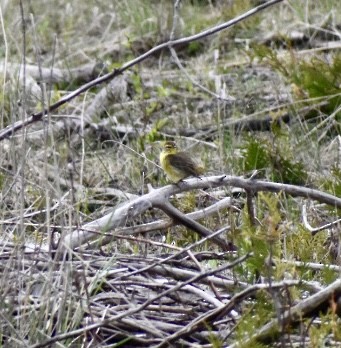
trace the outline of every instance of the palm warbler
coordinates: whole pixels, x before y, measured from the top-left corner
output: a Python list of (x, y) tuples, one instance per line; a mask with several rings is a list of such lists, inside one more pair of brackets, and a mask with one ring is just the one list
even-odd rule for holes
[(178, 150), (176, 143), (172, 141), (167, 141), (164, 145), (163, 150), (160, 154), (160, 163), (162, 168), (170, 180), (176, 183), (190, 176), (200, 177), (199, 175), (203, 174), (204, 170), (203, 166), (198, 164), (192, 159), (188, 153)]

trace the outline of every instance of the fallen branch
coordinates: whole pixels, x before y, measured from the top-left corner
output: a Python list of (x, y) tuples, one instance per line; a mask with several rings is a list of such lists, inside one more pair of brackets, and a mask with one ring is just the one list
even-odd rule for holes
[[(172, 205), (166, 200), (160, 203), (159, 205), (157, 201), (154, 206), (159, 208), (165, 212), (169, 216), (176, 221), (177, 221), (188, 228), (196, 232), (202, 236), (200, 237), (206, 237), (211, 236), (213, 232), (208, 229), (189, 217), (182, 213)], [(212, 239), (212, 241), (222, 248), (225, 251), (232, 251), (231, 246), (224, 240), (217, 236)]]
[[(246, 254), (233, 261), (213, 270), (197, 273), (192, 277), (186, 281), (178, 283), (174, 286), (172, 286), (166, 290), (160, 292), (156, 295), (150, 297), (139, 305), (129, 306), (127, 310), (124, 310), (114, 314), (93, 324), (66, 333), (58, 334), (53, 337), (46, 339), (46, 341), (32, 345), (31, 348), (39, 348), (49, 346), (53, 343), (84, 334), (90, 330), (97, 329), (113, 323), (122, 321), (122, 319), (128, 318), (134, 314), (141, 312), (146, 309), (151, 305), (153, 305), (160, 299), (176, 293), (190, 284), (194, 284), (200, 280), (232, 268), (240, 264), (252, 255), (250, 254)], [(136, 281), (133, 282), (136, 286)], [(224, 306), (220, 307), (224, 309)], [(115, 278), (116, 283), (117, 278)]]
[[(247, 346), (252, 342), (259, 341), (268, 343), (274, 340), (281, 332), (281, 327), (288, 327), (288, 325), (293, 326), (300, 322), (305, 317), (317, 315), (320, 311), (324, 311), (332, 305), (331, 301), (336, 304), (336, 312), (341, 310), (339, 302), (341, 297), (341, 279), (339, 279), (334, 282), (324, 289), (302, 301), (293, 307), (283, 313), (280, 324), (276, 318), (272, 320), (261, 328), (257, 333), (242, 343), (243, 346)], [(229, 346), (229, 348), (234, 348), (241, 345), (240, 343)]]
[[(98, 236), (98, 232), (106, 232), (117, 228), (123, 226), (137, 216), (143, 213), (148, 209), (157, 207), (170, 214), (172, 218), (176, 217), (178, 221), (188, 227), (193, 228), (197, 233), (201, 229), (202, 235), (212, 232), (202, 227), (185, 221), (181, 215), (173, 216), (167, 207), (165, 202), (167, 202), (170, 196), (195, 189), (206, 189), (225, 186), (232, 186), (242, 188), (251, 192), (257, 192), (261, 191), (278, 193), (282, 192), (292, 196), (313, 199), (331, 206), (335, 208), (341, 208), (341, 199), (330, 194), (314, 189), (299, 186), (262, 181), (233, 176), (224, 176), (202, 177), (202, 180), (196, 179), (189, 179), (178, 185), (170, 185), (154, 190), (147, 194), (120, 205), (113, 211), (99, 219), (86, 224), (64, 237), (63, 245), (69, 249), (74, 249), (91, 240)], [(114, 230), (113, 237), (117, 233)], [(222, 246), (219, 241), (218, 245)]]
[(174, 40), (170, 40), (153, 48), (136, 58), (122, 65), (119, 69), (115, 69), (111, 72), (100, 77), (90, 82), (85, 84), (79, 88), (65, 96), (49, 107), (39, 112), (34, 113), (24, 120), (15, 122), (0, 131), (0, 141), (2, 141), (21, 129), (41, 120), (46, 115), (51, 112), (56, 110), (60, 107), (91, 88), (101, 84), (119, 76), (125, 71), (135, 65), (140, 63), (149, 57), (167, 48), (179, 46), (202, 39), (228, 28), (238, 23), (275, 4), (284, 1), (282, 0), (271, 0), (258, 6), (231, 20), (191, 36)]
[[(124, 227), (120, 229), (115, 231), (115, 237), (116, 233), (121, 236), (120, 238), (124, 236), (130, 236), (135, 234), (139, 234), (151, 232), (158, 230), (164, 230), (171, 227), (179, 224), (179, 222), (168, 219), (159, 220), (147, 223), (129, 227)], [(198, 220), (209, 216), (217, 212), (222, 209), (237, 209), (232, 205), (232, 201), (230, 197), (227, 197), (220, 200), (208, 207), (203, 209), (186, 214), (191, 220)], [(110, 233), (104, 235), (103, 232), (99, 232), (100, 238), (94, 241), (89, 244), (89, 248), (94, 247), (102, 246), (109, 243), (113, 240), (113, 235)]]
[(225, 316), (242, 301), (246, 298), (250, 296), (259, 290), (265, 290), (285, 288), (291, 286), (296, 286), (300, 284), (300, 281), (296, 280), (292, 280), (290, 281), (285, 281), (277, 283), (267, 284), (256, 284), (245, 289), (233, 296), (229, 302), (223, 306), (214, 309), (195, 319), (186, 326), (181, 328), (181, 329), (172, 335), (169, 336), (156, 347), (157, 348), (169, 347), (172, 343), (184, 337), (189, 335), (193, 332), (197, 330), (205, 325), (212, 324), (214, 320), (216, 320), (222, 316)]
[[(89, 81), (97, 77), (101, 72), (103, 68), (97, 64), (86, 64), (75, 68), (67, 69), (60, 69), (55, 67), (51, 68), (39, 67), (38, 65), (26, 64), (25, 69), (26, 74), (36, 81), (34, 82), (39, 83), (43, 82), (48, 84), (57, 83), (70, 83), (76, 80), (79, 81)], [(15, 77), (16, 75), (23, 76), (24, 72), (23, 65), (16, 63), (7, 63), (6, 67), (6, 71), (11, 77)], [(3, 64), (0, 64), (0, 74), (4, 74), (4, 68)]]

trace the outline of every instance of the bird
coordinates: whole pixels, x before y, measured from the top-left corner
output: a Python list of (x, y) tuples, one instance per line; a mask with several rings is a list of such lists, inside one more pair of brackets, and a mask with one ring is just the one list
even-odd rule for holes
[(200, 164), (193, 160), (190, 154), (186, 152), (179, 150), (175, 142), (173, 141), (165, 141), (162, 152), (160, 154), (160, 163), (162, 168), (166, 174), (169, 180), (175, 183), (179, 183), (184, 179), (190, 176), (198, 177), (204, 173), (204, 167)]

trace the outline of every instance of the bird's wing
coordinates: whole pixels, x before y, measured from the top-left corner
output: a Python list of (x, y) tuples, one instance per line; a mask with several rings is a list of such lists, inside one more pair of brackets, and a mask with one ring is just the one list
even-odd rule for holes
[(197, 169), (197, 164), (191, 159), (187, 153), (183, 152), (179, 152), (177, 153), (168, 155), (170, 165), (180, 170), (184, 171), (189, 175), (197, 176), (201, 174), (199, 172)]

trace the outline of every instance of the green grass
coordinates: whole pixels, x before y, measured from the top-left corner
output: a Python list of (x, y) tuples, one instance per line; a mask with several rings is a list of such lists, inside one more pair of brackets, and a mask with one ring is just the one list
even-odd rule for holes
[[(158, 166), (160, 141), (171, 137), (204, 161), (208, 174), (247, 175), (257, 168), (263, 180), (307, 186), (341, 196), (340, 156), (339, 152), (340, 86), (341, 57), (337, 51), (295, 46), (290, 40), (290, 30), (303, 30), (312, 39), (335, 41), (334, 24), (341, 22), (336, 0), (282, 3), (230, 29), (209, 38), (176, 48), (180, 60), (192, 79), (216, 93), (224, 91), (237, 99), (234, 103), (228, 104), (214, 98), (190, 81), (176, 65), (166, 50), (126, 72), (127, 92), (124, 98), (112, 99), (95, 119), (96, 124), (82, 128), (80, 124), (64, 127), (67, 119), (81, 120), (102, 86), (92, 89), (28, 128), (23, 136), (20, 132), (0, 143), (0, 218), (4, 265), (0, 285), (5, 301), (1, 301), (4, 316), (0, 321), (0, 333), (9, 338), (15, 334), (17, 347), (43, 341), (54, 334), (72, 331), (101, 318), (104, 312), (111, 314), (108, 299), (120, 292), (123, 307), (131, 294), (135, 301), (143, 292), (136, 291), (137, 281), (128, 282), (116, 288), (115, 267), (131, 271), (132, 264), (109, 259), (118, 255), (142, 263), (147, 256), (158, 260), (176, 251), (168, 247), (127, 240), (114, 241), (87, 254), (70, 252), (58, 265), (46, 254), (23, 253), (23, 244), (33, 239), (48, 241), (55, 233), (67, 234), (76, 227), (101, 217), (124, 200), (123, 196), (106, 193), (105, 189), (112, 188), (124, 193), (140, 195), (168, 183)], [(32, 0), (24, 5), (26, 24), (26, 63), (68, 70), (86, 64), (103, 63), (109, 69), (113, 69), (169, 38), (173, 17), (172, 1), (160, 1), (69, 2)], [(224, 210), (199, 222), (214, 231), (229, 225), (232, 229), (222, 238), (231, 239), (240, 256), (252, 251), (255, 255), (223, 275), (235, 280), (252, 284), (260, 276), (278, 281), (289, 279), (316, 281), (324, 287), (336, 279), (338, 274), (327, 269), (320, 271), (285, 263), (280, 260), (336, 264), (335, 256), (329, 251), (337, 246), (325, 230), (313, 236), (302, 223), (302, 205), (307, 204), (307, 218), (313, 227), (336, 219), (340, 214), (334, 208), (279, 193), (259, 193), (253, 199), (259, 224), (252, 226), (245, 205), (234, 211)], [(254, 1), (217, 2), (185, 0), (180, 7), (175, 37), (188, 36), (228, 20), (252, 8)], [(276, 315), (275, 300), (269, 292), (260, 292), (238, 305), (241, 315), (227, 340), (216, 331), (214, 325), (206, 325), (208, 340), (214, 347), (226, 346), (232, 339), (243, 340)], [(42, 107), (42, 98), (30, 95), (28, 88), (24, 89), (16, 72), (8, 71), (0, 76), (2, 91), (0, 124), (7, 126)], [(2, 4), (7, 51), (0, 47), (0, 57), (10, 63), (20, 63), (24, 57), (19, 6), (9, 1), (6, 7)], [(221, 266), (228, 260), (220, 258), (220, 250), (210, 241), (195, 248), (199, 265), (186, 252), (187, 261), (179, 261), (184, 269), (198, 271)], [(171, 201), (180, 211), (189, 212), (208, 206), (231, 193), (228, 188), (220, 191), (190, 192)], [(182, 226), (175, 226), (139, 237), (184, 248), (199, 239), (198, 234)], [(335, 313), (321, 314), (321, 324), (307, 326), (306, 331), (313, 345), (319, 346), (327, 334), (340, 341)], [(53, 91), (56, 98), (79, 87), (81, 83), (76, 79), (58, 84), (37, 86)], [(258, 120), (268, 117), (268, 130), (243, 129), (230, 123), (251, 118)], [(126, 219), (126, 228), (166, 217), (153, 207), (136, 220)], [(306, 289), (299, 285), (283, 295), (284, 299), (299, 300)], [(86, 342), (90, 333), (63, 341), (64, 346)], [(34, 299), (31, 291), (35, 283), (43, 285), (43, 294)], [(241, 290), (237, 287), (217, 290), (223, 296), (231, 296)], [(266, 34), (279, 35), (270, 45), (260, 41)], [(134, 338), (123, 331), (116, 343)], [(168, 274), (169, 285), (182, 281)], [(279, 121), (284, 114), (290, 115), (290, 123)], [(31, 272), (27, 262), (38, 266)], [(131, 133), (124, 134), (122, 127), (129, 127)], [(14, 243), (11, 248), (3, 245), (9, 240)], [(202, 289), (214, 292), (208, 283)], [(101, 277), (108, 268), (113, 273)], [(210, 252), (210, 258), (199, 260)], [(245, 196), (235, 201), (244, 203)]]

